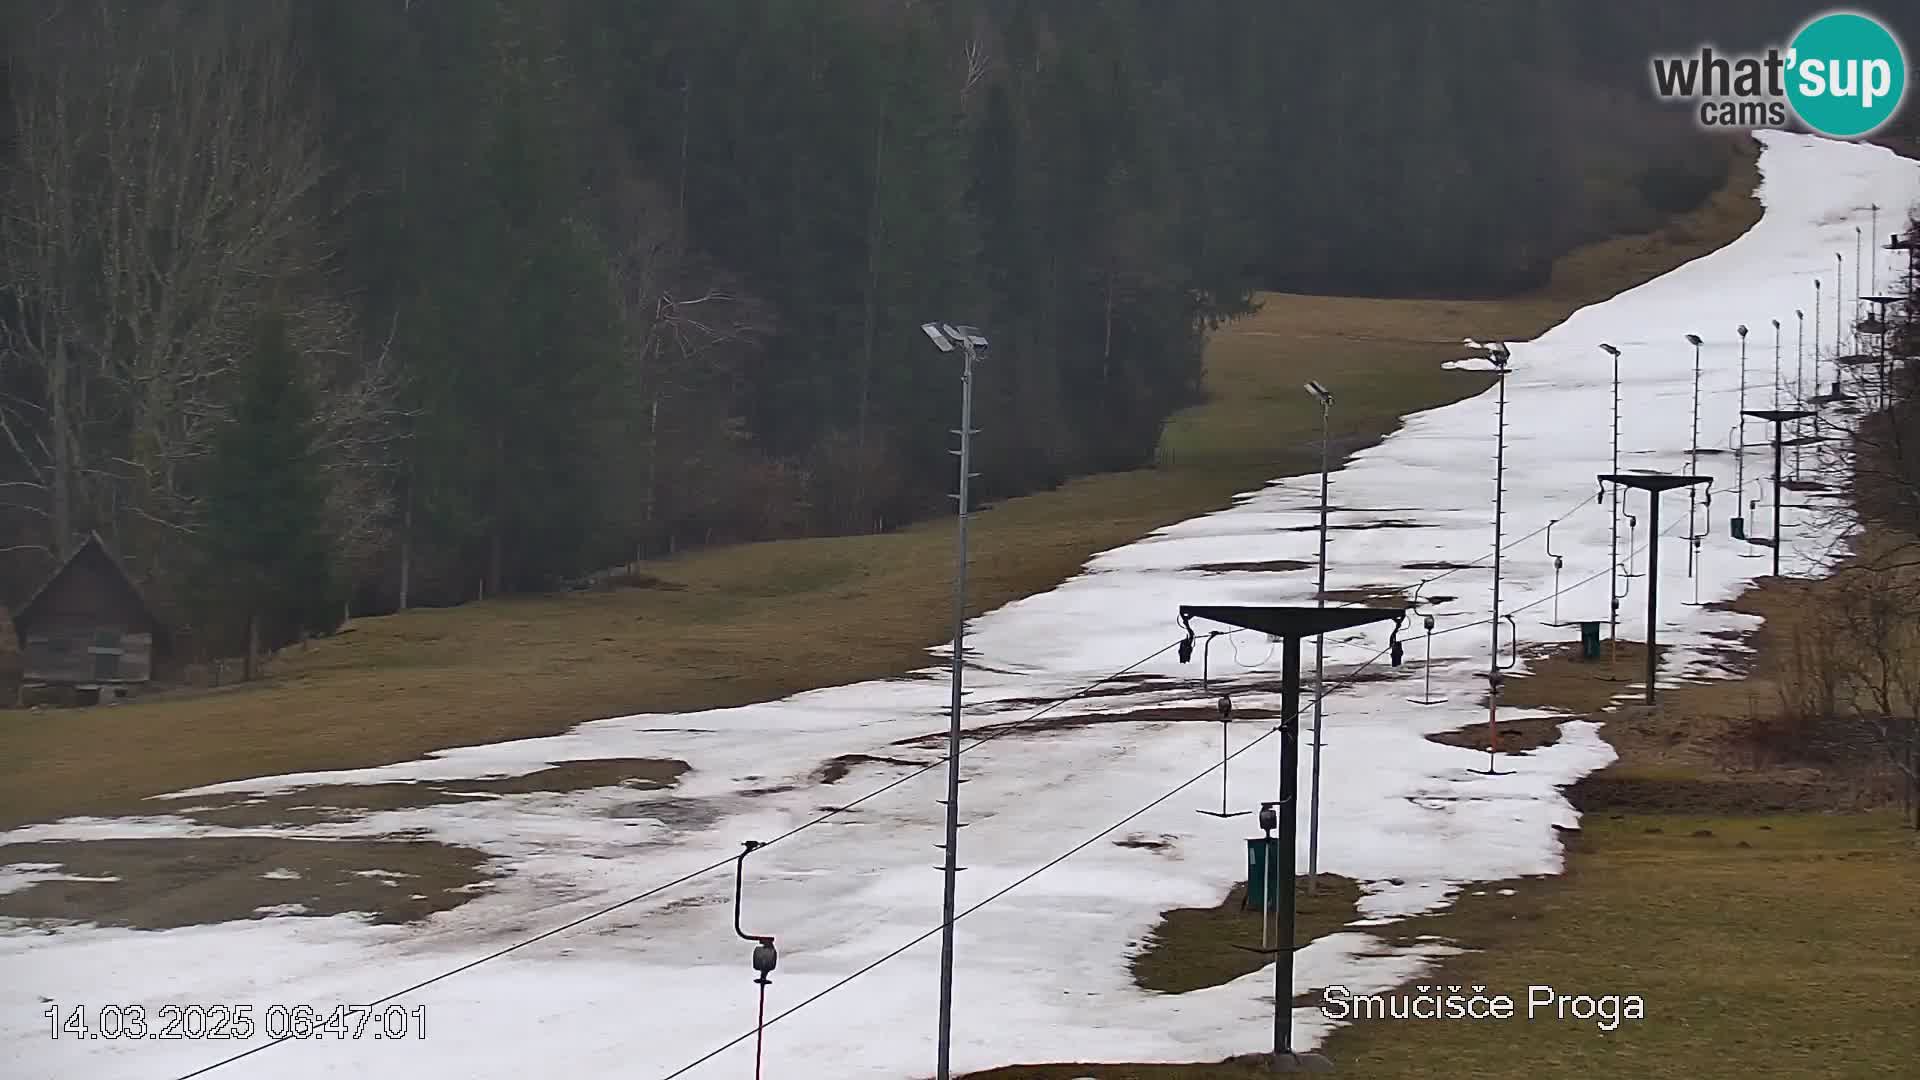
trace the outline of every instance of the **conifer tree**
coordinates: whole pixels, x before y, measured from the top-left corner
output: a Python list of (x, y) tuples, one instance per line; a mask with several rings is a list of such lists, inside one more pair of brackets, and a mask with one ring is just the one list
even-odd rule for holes
[(200, 607), (230, 634), (244, 634), (245, 678), (254, 677), (261, 645), (277, 645), (303, 633), (331, 629), (340, 611), (324, 518), (326, 476), (316, 447), (315, 402), (283, 318), (271, 316), (263, 320), (241, 373), (238, 397), (214, 444), (205, 484), (205, 510), (201, 533)]

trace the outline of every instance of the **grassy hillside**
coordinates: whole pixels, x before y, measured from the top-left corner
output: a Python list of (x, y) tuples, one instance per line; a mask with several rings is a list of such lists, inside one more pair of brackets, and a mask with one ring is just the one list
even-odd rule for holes
[[(188, 786), (278, 772), (369, 766), (413, 758), (446, 747), (549, 734), (604, 715), (733, 705), (905, 670), (925, 662), (924, 650), (947, 640), (952, 528), (937, 521), (889, 535), (785, 541), (714, 550), (642, 566), (647, 587), (492, 602), (354, 621), (343, 634), (282, 654), (263, 683), (77, 712), (0, 712), (0, 827), (76, 814), (125, 812), (143, 797)], [(1754, 162), (1744, 157), (1728, 186), (1705, 206), (1655, 233), (1593, 244), (1561, 259), (1547, 288), (1503, 301), (1385, 300), (1269, 295), (1258, 313), (1221, 329), (1207, 350), (1206, 402), (1180, 413), (1165, 431), (1159, 468), (1079, 479), (1058, 490), (1006, 501), (979, 515), (973, 526), (970, 610), (984, 611), (1052, 586), (1075, 572), (1091, 554), (1224, 504), (1263, 480), (1316, 466), (1317, 413), (1298, 383), (1316, 377), (1339, 389), (1338, 437), (1355, 446), (1392, 431), (1403, 414), (1473, 394), (1486, 386), (1481, 377), (1440, 370), (1464, 336), (1522, 338), (1537, 334), (1570, 313), (1725, 244), (1757, 220)]]

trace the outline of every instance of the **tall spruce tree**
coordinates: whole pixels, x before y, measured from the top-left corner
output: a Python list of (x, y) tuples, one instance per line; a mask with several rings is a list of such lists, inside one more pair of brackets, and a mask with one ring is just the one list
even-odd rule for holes
[(283, 318), (264, 318), (242, 372), (238, 398), (216, 439), (205, 483), (205, 513), (201, 536), (200, 607), (228, 636), (244, 636), (245, 677), (253, 678), (261, 645), (277, 645), (306, 632), (332, 628), (341, 609), (324, 517), (326, 475), (316, 447), (315, 402)]

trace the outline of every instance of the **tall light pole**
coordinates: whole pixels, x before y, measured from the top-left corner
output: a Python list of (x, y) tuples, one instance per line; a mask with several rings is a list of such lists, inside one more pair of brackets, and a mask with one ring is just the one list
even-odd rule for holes
[[(1315, 685), (1309, 826), (1308, 891), (1311, 896), (1317, 891), (1317, 864), (1324, 684), (1324, 632), (1315, 637)], [(1326, 597), (1330, 476), (1330, 410), (1334, 396), (1318, 381), (1308, 381), (1303, 387), (1322, 407), (1322, 446), (1319, 524), (1318, 576), (1316, 606), (1324, 610)]]
[(1822, 397), (1821, 389), (1820, 356), (1822, 344), (1822, 334), (1821, 325), (1823, 304), (1822, 299), (1822, 284), (1820, 279), (1816, 277), (1813, 282), (1815, 294), (1815, 335), (1813, 355), (1814, 388), (1814, 398)]
[(1782, 388), (1782, 375), (1781, 362), (1782, 350), (1781, 337), (1782, 325), (1779, 319), (1775, 318), (1771, 322), (1775, 332), (1774, 353), (1774, 376), (1773, 381), (1774, 391), (1773, 398), (1775, 407), (1779, 407)]
[[(1617, 658), (1619, 601), (1618, 584), (1619, 561), (1618, 556), (1619, 489), (1617, 485), (1610, 487), (1610, 527), (1609, 610), (1610, 666)], [(1603, 343), (1599, 347), (1611, 356), (1613, 369), (1612, 472), (1619, 473), (1620, 417), (1620, 391), (1619, 362), (1621, 351), (1610, 344)]]
[[(1879, 257), (1877, 255), (1870, 265), (1869, 276), (1869, 288), (1873, 293), (1878, 293), (1877, 276)], [(1869, 234), (1876, 237), (1876, 245), (1879, 234), (1878, 217), (1878, 207), (1877, 203), (1870, 204), (1871, 224)]]
[[(1796, 308), (1795, 313), (1798, 324), (1798, 343), (1797, 347), (1795, 405), (1799, 407), (1805, 407), (1807, 400), (1804, 389), (1805, 330), (1804, 311)], [(1800, 478), (1801, 460), (1801, 447), (1796, 439), (1794, 463), (1794, 476), (1797, 482)], [(1797, 429), (1804, 436), (1804, 425), (1796, 425)]]
[(1486, 775), (1499, 775), (1502, 771), (1497, 769), (1497, 724), (1498, 700), (1503, 680), (1499, 658), (1498, 629), (1500, 618), (1504, 476), (1504, 443), (1507, 376), (1509, 372), (1510, 351), (1504, 343), (1495, 342), (1484, 346), (1497, 371), (1498, 395), (1496, 432), (1496, 459), (1493, 569), (1488, 707), (1489, 711), (1489, 764)]
[(978, 352), (988, 348), (988, 341), (975, 327), (927, 323), (921, 327), (939, 351), (950, 354), (957, 346), (963, 354), (961, 408), (958, 456), (957, 522), (951, 677), (951, 704), (949, 725), (945, 823), (943, 904), (938, 1023), (937, 1080), (950, 1080), (954, 953), (954, 931), (956, 912), (958, 804), (967, 562), (967, 534), (972, 435), (973, 371)]
[(1844, 261), (1842, 253), (1836, 252), (1836, 286), (1834, 291), (1835, 309), (1835, 324), (1836, 336), (1833, 356), (1835, 365), (1835, 380), (1837, 386), (1841, 378), (1839, 361), (1843, 354), (1842, 337), (1842, 328), (1843, 318), (1841, 302), (1844, 289)]
[(1861, 227), (1857, 225), (1853, 227), (1856, 235), (1856, 309), (1853, 324), (1855, 328), (1854, 340), (1856, 353), (1860, 351), (1857, 326), (1863, 316), (1863, 306), (1860, 299), (1864, 293), (1863, 284), (1863, 235)]
[[(1689, 451), (1689, 475), (1698, 475), (1700, 390), (1701, 374), (1701, 348), (1704, 342), (1697, 334), (1688, 333), (1685, 339), (1694, 346), (1694, 366), (1691, 439)], [(1698, 496), (1694, 485), (1687, 485), (1689, 496), (1688, 553), (1688, 575), (1692, 578), (1695, 569), (1694, 565), (1700, 538), (1696, 524)]]
[[(1744, 450), (1746, 442), (1746, 420), (1745, 416), (1747, 383), (1747, 347), (1748, 327), (1743, 323), (1736, 328), (1740, 341), (1740, 370), (1739, 407), (1742, 412), (1736, 447), (1736, 511), (1744, 501)], [(1696, 411), (1698, 389), (1696, 383)]]

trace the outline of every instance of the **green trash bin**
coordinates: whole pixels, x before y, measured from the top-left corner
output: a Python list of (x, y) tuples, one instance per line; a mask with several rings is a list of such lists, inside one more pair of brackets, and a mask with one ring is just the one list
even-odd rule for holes
[(1581, 631), (1581, 653), (1584, 660), (1597, 660), (1601, 654), (1601, 648), (1600, 621), (1582, 621), (1580, 625)]
[(1270, 878), (1270, 857), (1278, 842), (1273, 837), (1247, 838), (1248, 864), (1248, 873), (1245, 906), (1254, 909), (1264, 909), (1267, 903), (1265, 899)]

